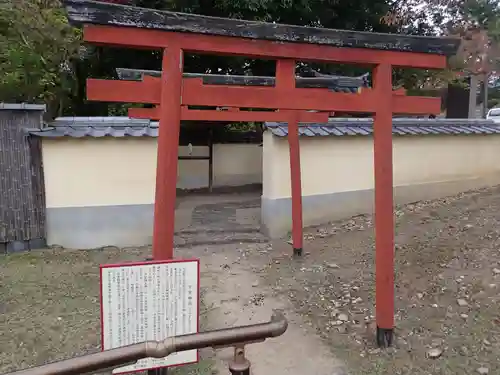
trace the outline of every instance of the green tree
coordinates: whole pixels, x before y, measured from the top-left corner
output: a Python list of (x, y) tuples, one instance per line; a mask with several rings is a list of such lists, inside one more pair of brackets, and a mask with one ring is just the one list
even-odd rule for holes
[(424, 2), (417, 0), (396, 0), (393, 4), (393, 9), (381, 19), (386, 23), (399, 25), (410, 32), (415, 32), (427, 34), (455, 36), (461, 39), (461, 45), (457, 54), (451, 61), (451, 69), (438, 75), (434, 74), (425, 78), (429, 81), (439, 81), (442, 85), (457, 78), (457, 73), (476, 76), (498, 70), (500, 57), (500, 9), (498, 0), (428, 0)]
[(48, 104), (49, 113), (57, 113), (62, 109), (72, 89), (73, 73), (71, 69), (72, 60), (78, 57), (80, 46), (80, 31), (68, 25), (64, 12), (58, 0), (0, 0), (0, 101), (13, 102), (44, 102)]
[[(87, 77), (115, 78), (115, 67), (157, 69), (161, 68), (161, 54), (156, 51), (142, 51), (99, 47), (82, 45), (79, 31), (68, 25), (59, 0), (0, 0), (0, 68), (2, 72), (0, 79), (0, 101), (44, 101), (49, 105), (50, 115), (93, 115), (126, 114), (126, 106), (113, 104), (88, 102), (85, 98), (85, 81)], [(178, 11), (205, 15), (283, 23), (308, 26), (383, 32), (400, 30), (400, 26), (388, 25), (380, 22), (380, 18), (392, 10), (391, 0), (352, 0), (348, 2), (334, 0), (137, 0), (134, 5), (162, 10)], [(198, 56), (186, 56), (185, 70), (189, 72), (270, 75), (274, 74), (274, 63), (269, 61), (213, 56)], [(317, 69), (337, 73), (358, 74), (366, 70), (342, 66), (314, 65)]]

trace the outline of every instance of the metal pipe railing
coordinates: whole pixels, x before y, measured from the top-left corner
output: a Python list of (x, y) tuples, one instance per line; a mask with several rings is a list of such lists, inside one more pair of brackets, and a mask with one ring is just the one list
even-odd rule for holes
[(261, 342), (268, 338), (280, 336), (286, 331), (288, 324), (284, 315), (279, 312), (274, 312), (269, 322), (232, 328), (223, 329), (187, 335), (170, 337), (162, 341), (148, 341), (144, 342), (69, 359), (10, 373), (3, 375), (77, 375), (132, 364), (141, 359), (148, 358), (163, 358), (176, 352), (211, 347), (215, 348), (235, 346), (243, 346), (248, 343)]

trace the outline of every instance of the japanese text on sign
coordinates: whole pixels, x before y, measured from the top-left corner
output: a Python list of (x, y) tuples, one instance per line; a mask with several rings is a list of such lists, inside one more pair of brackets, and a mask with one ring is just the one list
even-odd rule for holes
[[(170, 262), (104, 266), (101, 267), (102, 319), (102, 346), (103, 350), (115, 348), (150, 340), (161, 341), (168, 337), (196, 333), (198, 329), (198, 287), (199, 273), (198, 260)], [(190, 363), (197, 362), (197, 350), (192, 350), (173, 354), (161, 359), (148, 358), (131, 365), (113, 370), (113, 375)]]

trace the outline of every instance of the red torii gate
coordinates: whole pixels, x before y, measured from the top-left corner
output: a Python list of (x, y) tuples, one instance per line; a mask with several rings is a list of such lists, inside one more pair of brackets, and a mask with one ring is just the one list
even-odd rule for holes
[[(282, 116), (289, 126), (290, 159), (292, 187), (293, 245), (296, 253), (300, 254), (302, 247), (301, 228), (300, 198), (301, 192), (298, 122), (311, 120), (310, 116), (322, 115), (304, 112), (313, 110), (328, 112), (374, 112), (374, 134), (376, 289), (377, 340), (382, 347), (392, 344), (394, 320), (394, 240), (392, 154), (392, 113), (411, 114), (436, 114), (440, 112), (440, 98), (408, 97), (392, 91), (392, 67), (435, 68), (446, 68), (446, 57), (454, 54), (458, 48), (459, 40), (452, 39), (334, 30), (227, 19), (162, 11), (84, 0), (64, 0), (70, 22), (84, 25), (84, 40), (95, 44), (143, 49), (163, 49), (162, 78), (144, 77), (143, 82), (88, 80), (88, 97), (92, 100), (146, 103), (158, 105), (160, 122), (153, 244), (153, 256), (158, 259), (172, 258), (173, 244), (179, 129), (181, 120), (189, 117), (189, 106), (275, 109), (265, 119)], [(199, 79), (183, 79), (183, 52), (235, 55), (277, 60), (276, 83), (273, 87), (228, 86), (206, 85)], [(360, 64), (373, 67), (373, 88), (364, 90), (358, 94), (339, 93), (320, 88), (297, 88), (295, 80), (296, 60)]]

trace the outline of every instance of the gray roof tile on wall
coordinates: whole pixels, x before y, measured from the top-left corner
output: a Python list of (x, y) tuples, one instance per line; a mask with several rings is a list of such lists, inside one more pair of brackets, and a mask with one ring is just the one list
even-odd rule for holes
[[(500, 134), (500, 124), (495, 124), (492, 120), (476, 119), (419, 119), (393, 118), (393, 135), (403, 135), (470, 134)], [(373, 119), (369, 118), (335, 118), (329, 120), (328, 124), (311, 124), (300, 126), (299, 131), (299, 136), (313, 137), (340, 136), (371, 135), (373, 132)], [(266, 123), (266, 127), (270, 130), (273, 135), (280, 137), (285, 137), (288, 133), (288, 127), (286, 123)]]
[(42, 104), (17, 103), (6, 103), (0, 102), (0, 110), (15, 110), (36, 111), (45, 111), (46, 109), (46, 105)]
[(35, 136), (51, 138), (70, 137), (74, 138), (91, 137), (158, 137), (158, 122), (145, 119), (134, 119), (127, 117), (62, 117), (56, 119), (46, 127), (41, 129), (27, 129), (28, 133)]
[(49, 127), (42, 129), (28, 129), (29, 134), (34, 136), (51, 138), (70, 137), (74, 138), (93, 137), (97, 138), (100, 137), (158, 137), (158, 127), (130, 127), (114, 126), (102, 127), (104, 126), (96, 127), (89, 126), (83, 127), (74, 127), (69, 126), (65, 127)]
[[(44, 128), (40, 129), (26, 129), (28, 133), (35, 136), (51, 138), (68, 137), (78, 138), (87, 137), (158, 137), (158, 122), (142, 119), (133, 119), (126, 117), (67, 117), (57, 119)], [(393, 118), (393, 135), (403, 135), (478, 134), (500, 134), (500, 124), (495, 124), (492, 120), (476, 119), (437, 119)], [(299, 135), (309, 137), (342, 136), (367, 136), (373, 134), (373, 120), (369, 118), (333, 118), (326, 124), (300, 124)], [(288, 134), (288, 128), (286, 123), (270, 123), (265, 124), (274, 136), (283, 137)]]

